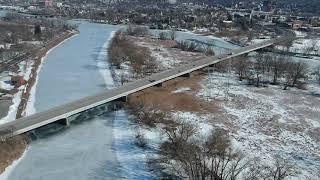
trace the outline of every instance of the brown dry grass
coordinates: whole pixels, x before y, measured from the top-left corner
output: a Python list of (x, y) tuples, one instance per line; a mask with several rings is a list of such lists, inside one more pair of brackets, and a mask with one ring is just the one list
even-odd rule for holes
[[(162, 87), (152, 87), (137, 93), (133, 94), (129, 96), (129, 101), (134, 102), (141, 101), (147, 105), (156, 107), (163, 111), (169, 112), (173, 111), (192, 112), (198, 112), (203, 113), (214, 112), (218, 111), (219, 107), (219, 102), (211, 103), (200, 99), (195, 96), (194, 92), (197, 92), (201, 87), (199, 83), (203, 78), (203, 75), (195, 72), (191, 78), (180, 77), (173, 80), (168, 81), (164, 83)], [(187, 87), (191, 89), (191, 92), (173, 93), (171, 92), (177, 90), (177, 89)]]
[(27, 145), (27, 139), (25, 135), (19, 135), (4, 141), (5, 142), (0, 141), (0, 173), (2, 173), (5, 169), (7, 167), (16, 159), (17, 159), (21, 156), (25, 149)]

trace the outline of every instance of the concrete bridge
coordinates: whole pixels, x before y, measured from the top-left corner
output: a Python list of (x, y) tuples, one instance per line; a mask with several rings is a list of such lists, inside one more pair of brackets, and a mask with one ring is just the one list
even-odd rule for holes
[(66, 125), (70, 125), (70, 116), (74, 115), (109, 102), (122, 100), (131, 94), (150, 87), (160, 85), (164, 82), (181, 76), (188, 76), (192, 72), (217, 63), (237, 56), (270, 46), (285, 40), (284, 38), (277, 38), (253, 45), (230, 51), (229, 53), (207, 58), (176, 67), (176, 68), (157, 73), (139, 80), (125, 84), (123, 86), (108, 90), (92, 96), (87, 97), (50, 109), (46, 111), (37, 113), (27, 117), (20, 118), (2, 125), (0, 125), (0, 138), (4, 139), (27, 132), (48, 124), (55, 122), (61, 122)]

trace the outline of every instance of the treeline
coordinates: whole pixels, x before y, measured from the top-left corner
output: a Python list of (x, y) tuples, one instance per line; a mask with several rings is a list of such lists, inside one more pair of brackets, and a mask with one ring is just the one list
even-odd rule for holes
[(242, 56), (238, 57), (232, 61), (232, 67), (234, 71), (237, 75), (240, 81), (247, 80), (249, 84), (254, 85), (258, 87), (262, 85), (270, 84), (277, 85), (282, 85), (284, 90), (289, 87), (293, 87), (304, 88), (305, 80), (308, 76), (310, 70), (307, 64), (302, 62), (296, 62), (292, 60), (290, 56), (280, 55), (276, 56), (267, 54), (258, 53), (258, 54), (254, 56), (252, 62), (247, 56)]
[(161, 131), (163, 136), (162, 141), (157, 151), (157, 156), (148, 159), (151, 171), (157, 173), (159, 178), (162, 179), (176, 177), (172, 179), (213, 180), (228, 180), (245, 179), (249, 180), (258, 179), (265, 179), (282, 180), (289, 176), (294, 170), (293, 166), (285, 160), (279, 157), (274, 157), (275, 162), (267, 165), (262, 162), (259, 158), (250, 159), (239, 151), (232, 149), (229, 133), (223, 129), (213, 129), (206, 137), (202, 137), (199, 133), (199, 128), (194, 124), (182, 120), (176, 119), (169, 114), (158, 110), (156, 107), (146, 105), (140, 101), (133, 102), (129, 101), (127, 108), (130, 113), (135, 117), (130, 119), (136, 126), (136, 145), (143, 149), (148, 150), (148, 142), (145, 138), (143, 133), (139, 130), (141, 127), (149, 129), (157, 129)]
[(159, 33), (158, 38), (161, 40), (175, 40), (177, 44), (175, 47), (176, 48), (183, 50), (181, 51), (198, 52), (202, 52), (209, 56), (214, 56), (215, 54), (214, 50), (213, 50), (212, 46), (208, 45), (204, 43), (200, 43), (192, 41), (184, 40), (178, 41), (180, 40), (176, 40), (176, 32), (172, 30), (168, 30), (170, 31), (164, 31)]
[(184, 40), (186, 41), (177, 41), (177, 45), (176, 48), (178, 48), (182, 50), (182, 51), (197, 52), (203, 52), (205, 55), (210, 56), (214, 56), (215, 54), (214, 50), (213, 50), (212, 46), (211, 46), (204, 44), (199, 43), (192, 41), (188, 41)]

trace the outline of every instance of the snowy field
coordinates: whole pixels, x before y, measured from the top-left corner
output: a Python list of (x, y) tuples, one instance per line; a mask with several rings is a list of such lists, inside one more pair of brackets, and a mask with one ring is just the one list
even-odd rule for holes
[(300, 90), (293, 88), (286, 91), (282, 90), (280, 86), (273, 86), (257, 88), (245, 85), (244, 82), (237, 81), (237, 78), (230, 75), (218, 73), (214, 73), (201, 82), (202, 88), (197, 95), (198, 97), (219, 105), (219, 111), (213, 112), (207, 122), (210, 125), (228, 130), (232, 138), (233, 145), (235, 149), (239, 149), (245, 153), (248, 158), (260, 157), (266, 163), (270, 163), (275, 156), (279, 155), (283, 158), (288, 160), (291, 164), (295, 166), (295, 171), (293, 175), (290, 179), (320, 179), (320, 140), (319, 136), (320, 124), (320, 106), (319, 102), (320, 98), (320, 89), (319, 85), (310, 85), (307, 90)]

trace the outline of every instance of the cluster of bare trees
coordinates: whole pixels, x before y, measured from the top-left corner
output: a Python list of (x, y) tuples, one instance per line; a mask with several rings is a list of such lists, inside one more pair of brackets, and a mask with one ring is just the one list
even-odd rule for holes
[(135, 116), (135, 117), (136, 118), (132, 119), (135, 124), (148, 127), (149, 128), (155, 128), (157, 124), (166, 122), (168, 118), (167, 117), (168, 115), (164, 112), (155, 109), (158, 109), (154, 107), (149, 105), (145, 105), (145, 103), (141, 101), (135, 101), (137, 102), (133, 102), (127, 103), (127, 106), (126, 106), (130, 113), (131, 114)]
[(256, 180), (260, 179), (267, 180), (282, 180), (291, 175), (295, 169), (293, 164), (282, 158), (278, 155), (274, 157), (274, 161), (273, 163), (268, 165), (261, 163), (261, 160), (259, 159), (252, 160), (249, 167), (245, 177), (246, 180)]
[(234, 151), (231, 147), (231, 142), (228, 132), (222, 129), (218, 129), (212, 130), (210, 134), (203, 138), (198, 138), (198, 128), (193, 124), (181, 121), (179, 121), (170, 126), (166, 126), (163, 130), (166, 140), (160, 145), (159, 156), (156, 162), (161, 164), (169, 172), (181, 178), (185, 178), (195, 180), (232, 180), (241, 179), (254, 180), (259, 179), (282, 180), (291, 175), (294, 169), (294, 167), (287, 161), (279, 157), (274, 157), (275, 161), (272, 165), (267, 165), (261, 162), (259, 158), (254, 159), (247, 158), (244, 154), (239, 151)]
[(127, 32), (128, 35), (135, 36), (145, 36), (149, 34), (149, 32), (148, 27), (144, 26), (129, 25), (126, 32)]
[(176, 38), (176, 32), (173, 30), (171, 30), (169, 31), (160, 32), (159, 35), (159, 39), (162, 40), (175, 40)]
[(263, 83), (279, 84), (284, 86), (284, 89), (287, 89), (287, 87), (293, 87), (299, 85), (299, 86), (303, 84), (302, 80), (306, 78), (309, 71), (307, 64), (300, 62), (295, 62), (291, 60), (289, 56), (282, 55), (276, 56), (272, 56), (268, 54), (264, 54), (258, 53), (253, 59), (253, 61), (249, 60), (248, 57), (244, 56), (239, 57), (233, 61), (232, 65), (234, 70), (238, 76), (239, 80), (241, 81), (245, 79), (249, 81), (250, 84), (254, 84), (259, 87)]
[(147, 48), (138, 46), (131, 40), (129, 38), (126, 34), (126, 33), (121, 32), (117, 32), (113, 39), (112, 40), (110, 46), (108, 50), (112, 65), (116, 67), (117, 69), (121, 69), (121, 64), (124, 63), (129, 63), (133, 71), (135, 77), (136, 76), (140, 76), (142, 77), (151, 73), (153, 73), (157, 71), (157, 65), (155, 61), (155, 58), (151, 56), (151, 53)]
[[(71, 30), (76, 28), (76, 25), (73, 25), (67, 24), (67, 22), (63, 20), (57, 19), (35, 18), (30, 17), (21, 15), (16, 13), (7, 13), (7, 15), (6, 16), (2, 18), (1, 26), (6, 25), (8, 30), (12, 28), (15, 28), (13, 32), (11, 29), (13, 36), (15, 38), (28, 41), (36, 39), (37, 40), (42, 40), (46, 41), (63, 32), (67, 30)], [(41, 29), (42, 33), (37, 33), (40, 32)]]
[(197, 52), (202, 52), (209, 56), (213, 56), (215, 54), (214, 51), (211, 46), (205, 44), (201, 44), (193, 41), (177, 41), (177, 48), (181, 49), (182, 51)]
[(319, 65), (313, 73), (313, 75), (317, 76), (316, 77), (316, 79), (320, 85), (320, 67)]
[(313, 39), (312, 38), (309, 44), (304, 46), (303, 52), (305, 55), (316, 54), (318, 51), (319, 53), (318, 48), (319, 48), (317, 44), (318, 44), (318, 39), (316, 38)]
[(210, 135), (203, 140), (196, 138), (198, 129), (194, 125), (184, 122), (179, 122), (176, 126), (164, 128), (164, 130), (167, 140), (160, 145), (160, 155), (158, 162), (164, 165), (170, 172), (174, 173), (180, 177), (196, 180), (205, 179), (219, 180), (236, 179), (242, 171), (243, 172), (248, 166), (250, 161), (245, 161), (243, 155), (238, 152), (233, 152), (227, 132), (223, 130), (213, 130)]
[(258, 159), (251, 159), (246, 157), (239, 151), (234, 151), (231, 147), (231, 143), (229, 133), (225, 130), (217, 128), (211, 131), (208, 136), (202, 137), (199, 133), (199, 128), (195, 125), (185, 121), (173, 118), (167, 113), (157, 110), (156, 107), (144, 104), (142, 101), (134, 102), (128, 101), (127, 108), (131, 114), (135, 117), (131, 119), (136, 126), (136, 144), (142, 148), (146, 148), (148, 143), (138, 127), (155, 128), (159, 128), (163, 132), (163, 136), (164, 141), (160, 144), (157, 157), (149, 159), (153, 168), (157, 167), (163, 174), (175, 176), (181, 179), (204, 180), (233, 180), (240, 179), (253, 180), (260, 179), (281, 180), (290, 175), (293, 170), (293, 166), (281, 158), (276, 156), (274, 164), (266, 165)]

